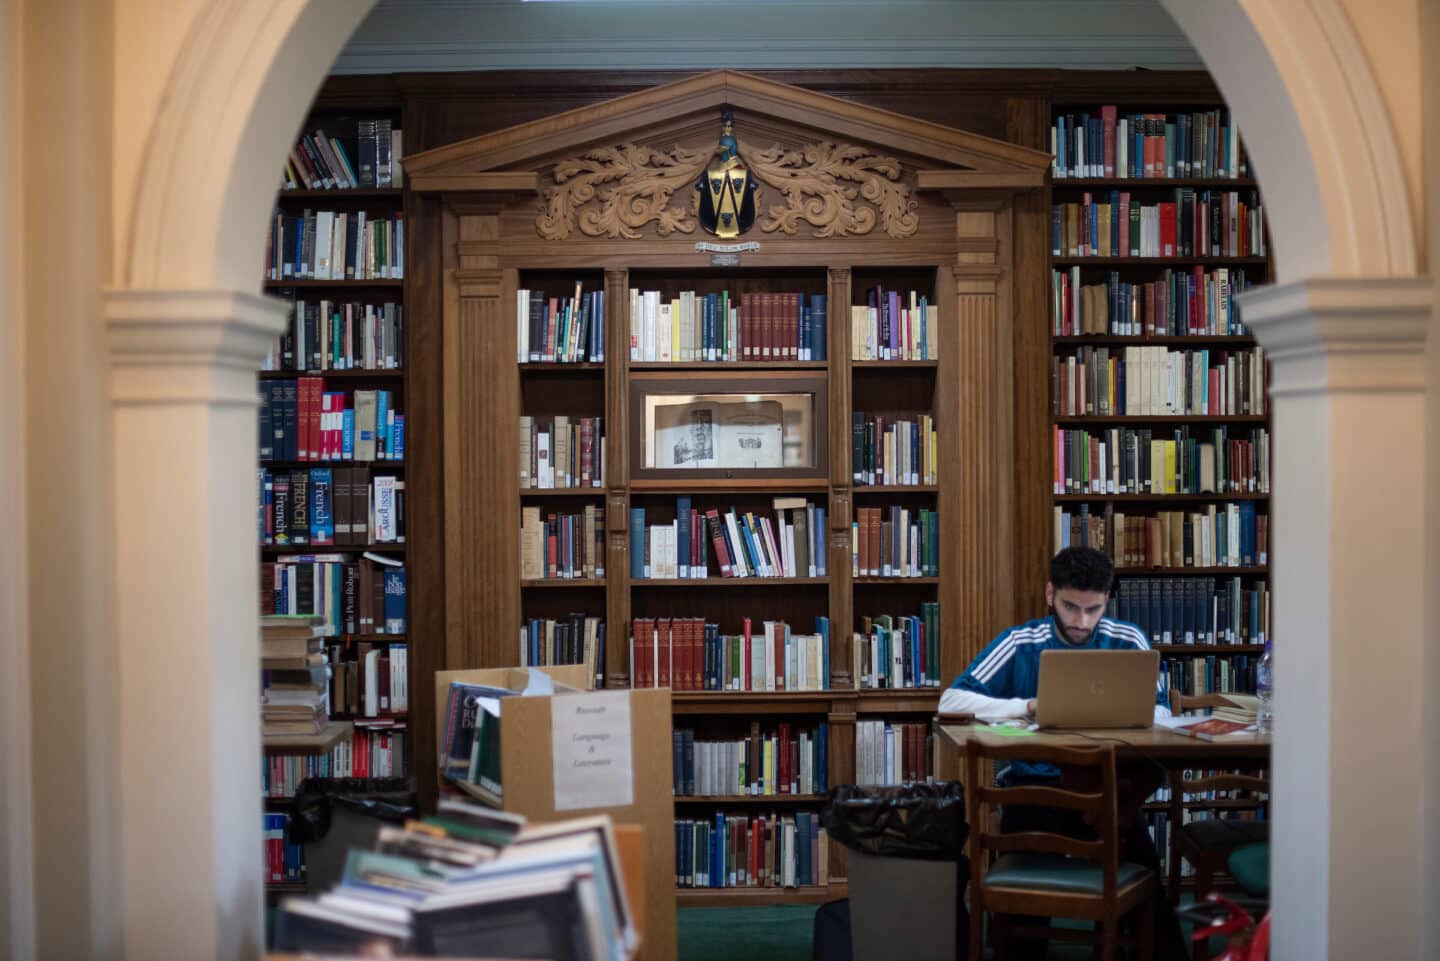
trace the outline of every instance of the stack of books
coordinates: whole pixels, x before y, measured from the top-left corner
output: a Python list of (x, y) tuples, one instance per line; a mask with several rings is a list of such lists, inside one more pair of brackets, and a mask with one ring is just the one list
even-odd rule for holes
[(521, 815), (493, 810), (462, 798), (441, 798), (435, 816), (380, 830), (375, 851), (351, 850), (340, 884), (316, 897), (289, 897), (280, 904), (276, 925), (276, 950), (296, 952), (356, 952), (380, 948), (424, 956), (545, 958), (557, 961), (623, 961), (633, 955), (639, 939), (622, 877), (611, 821), (606, 814), (543, 825), (528, 825)]
[(326, 662), (324, 647), (325, 624), (321, 617), (272, 615), (261, 618), (261, 649), (262, 687), (261, 710), (263, 735), (320, 734), (329, 722), (329, 669)]

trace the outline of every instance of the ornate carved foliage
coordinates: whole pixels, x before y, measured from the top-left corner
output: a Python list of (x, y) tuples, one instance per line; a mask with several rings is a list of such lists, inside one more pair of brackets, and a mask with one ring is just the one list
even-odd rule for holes
[[(542, 207), (536, 221), (537, 233), (546, 240), (565, 240), (576, 229), (590, 237), (639, 238), (641, 229), (653, 221), (660, 236), (695, 231), (697, 199), (693, 186), (713, 152), (677, 147), (665, 153), (642, 145), (629, 144), (593, 150), (555, 165), (551, 183), (542, 192)], [(817, 238), (868, 234), (878, 226), (896, 239), (912, 236), (918, 228), (918, 206), (898, 161), (858, 146), (819, 142), (794, 151), (777, 146), (758, 152), (741, 143), (740, 156), (761, 182), (761, 197), (767, 188), (779, 191), (786, 203), (769, 207), (760, 229), (795, 236), (802, 221), (811, 225)], [(682, 206), (670, 204), (676, 190), (687, 192)]]

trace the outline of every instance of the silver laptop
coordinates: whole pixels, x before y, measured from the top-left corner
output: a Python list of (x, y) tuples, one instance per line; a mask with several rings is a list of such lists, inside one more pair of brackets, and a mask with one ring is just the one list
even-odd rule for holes
[(1153, 722), (1159, 659), (1159, 653), (1153, 650), (1046, 650), (1041, 653), (1037, 694), (1036, 722), (1040, 728), (1149, 728)]

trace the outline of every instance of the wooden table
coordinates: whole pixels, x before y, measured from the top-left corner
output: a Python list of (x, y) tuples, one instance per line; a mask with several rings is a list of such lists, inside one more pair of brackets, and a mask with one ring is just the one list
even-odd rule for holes
[(1272, 736), (1258, 733), (1227, 735), (1213, 742), (1187, 736), (1159, 726), (1143, 729), (1106, 729), (1063, 731), (1038, 731), (1028, 735), (995, 734), (987, 725), (962, 722), (949, 723), (940, 718), (936, 764), (937, 778), (958, 779), (966, 741), (973, 736), (985, 745), (1086, 747), (1098, 743), (1113, 744), (1118, 762), (1130, 760), (1150, 760), (1170, 770), (1194, 768), (1253, 767), (1268, 761)]

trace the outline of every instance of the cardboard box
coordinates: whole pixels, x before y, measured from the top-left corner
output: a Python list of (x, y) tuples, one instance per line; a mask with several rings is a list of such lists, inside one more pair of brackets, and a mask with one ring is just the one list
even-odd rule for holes
[[(643, 905), (637, 912), (646, 920), (640, 955), (646, 961), (675, 961), (677, 951), (674, 871), (674, 821), (670, 690), (656, 689), (586, 692), (587, 673), (583, 665), (544, 668), (556, 685), (556, 695), (501, 698), (501, 777), (505, 810), (515, 811), (536, 822), (550, 822), (590, 814), (609, 813), (616, 825), (640, 825), (645, 831), (644, 892), (630, 891), (631, 902)], [(631, 803), (563, 809), (557, 809), (553, 740), (556, 702), (574, 699), (577, 706), (599, 702), (583, 700), (590, 696), (604, 699), (619, 695), (629, 715)], [(456, 681), (500, 686), (519, 692), (530, 680), (527, 667), (442, 671), (435, 674), (437, 744), (443, 744), (446, 706), (450, 684)]]

